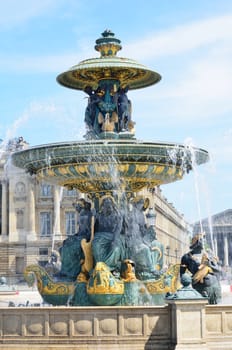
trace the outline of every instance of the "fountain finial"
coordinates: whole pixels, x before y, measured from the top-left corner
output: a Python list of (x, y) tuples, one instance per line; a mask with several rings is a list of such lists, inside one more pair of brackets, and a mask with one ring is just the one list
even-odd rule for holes
[(101, 57), (110, 56), (116, 56), (117, 52), (122, 49), (122, 46), (120, 45), (121, 41), (119, 39), (115, 38), (115, 35), (111, 30), (107, 29), (101, 34), (103, 36), (102, 37), (96, 40), (96, 44), (95, 47), (96, 51), (99, 51), (101, 55)]

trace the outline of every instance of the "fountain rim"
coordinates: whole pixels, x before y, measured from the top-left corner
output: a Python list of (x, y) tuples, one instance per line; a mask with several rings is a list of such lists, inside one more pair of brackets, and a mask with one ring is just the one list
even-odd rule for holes
[[(90, 140), (68, 141), (45, 144), (43, 144), (36, 146), (32, 146), (25, 149), (14, 152), (11, 156), (14, 165), (21, 168), (25, 168), (26, 162), (26, 154), (38, 152), (44, 149), (46, 153), (63, 148), (68, 150), (69, 149), (73, 151), (73, 149), (77, 148), (81, 149), (81, 147), (91, 149), (95, 147), (103, 146), (107, 149), (123, 149), (123, 147), (128, 147), (128, 152), (122, 152), (129, 157), (130, 148), (136, 149), (140, 147), (144, 149), (148, 148), (159, 149), (184, 150), (188, 153), (201, 154), (204, 158), (201, 162), (197, 157), (195, 160), (195, 164), (199, 165), (208, 162), (209, 158), (209, 153), (205, 149), (196, 147), (192, 147), (190, 148), (184, 144), (172, 142), (150, 141), (144, 141), (136, 139), (99, 139), (97, 140)], [(37, 161), (34, 159), (30, 159), (30, 162)], [(16, 160), (18, 159), (20, 158), (20, 162)], [(19, 157), (20, 155), (25, 157)], [(150, 155), (153, 156), (152, 152)], [(145, 155), (149, 155), (148, 153)]]
[[(26, 152), (30, 150), (43, 148), (45, 147), (49, 148), (56, 147), (69, 146), (69, 147), (73, 145), (83, 145), (90, 146), (95, 144), (104, 145), (117, 145), (126, 144), (130, 145), (130, 144), (150, 146), (161, 146), (174, 147), (172, 148), (179, 147), (185, 149), (189, 149), (191, 148), (182, 143), (178, 142), (159, 141), (147, 140), (146, 141), (138, 139), (92, 139), (90, 140), (75, 140), (55, 142), (44, 144), (42, 144), (31, 146), (22, 150), (15, 151), (13, 154), (17, 154)], [(195, 147), (197, 146), (192, 146), (191, 149), (202, 152), (208, 155), (208, 151), (203, 148)]]
[[(160, 74), (148, 68), (144, 65), (132, 59), (114, 56), (100, 57), (86, 59), (81, 61), (77, 64), (72, 66), (67, 70), (59, 74), (56, 79), (59, 84), (68, 88), (79, 90), (83, 90), (88, 85), (94, 87), (100, 80), (109, 79), (109, 75), (104, 73), (108, 69), (115, 72), (116, 76), (110, 79), (120, 80), (123, 85), (128, 85), (130, 90), (133, 90), (151, 86), (158, 83), (162, 78)], [(80, 74), (79, 78), (75, 77), (75, 74)], [(94, 75), (100, 74), (98, 78)], [(96, 72), (92, 75), (93, 70)], [(128, 79), (128, 71), (130, 76)], [(89, 73), (91, 73), (91, 77), (89, 77)], [(127, 78), (123, 77), (124, 74)]]
[(113, 183), (109, 186), (110, 173), (115, 171), (120, 174), (120, 187), (122, 191), (135, 192), (146, 186), (171, 183), (182, 178), (183, 174), (193, 169), (193, 159), (195, 165), (200, 165), (206, 163), (209, 159), (208, 152), (202, 149), (196, 148), (189, 150), (184, 144), (157, 142), (139, 141), (135, 139), (102, 139), (98, 140), (93, 140), (66, 142), (61, 142), (36, 146), (15, 152), (11, 156), (13, 166), (23, 169), (31, 175), (38, 175), (41, 180), (67, 187), (78, 188), (81, 192), (91, 193), (115, 191), (118, 186), (118, 181)]

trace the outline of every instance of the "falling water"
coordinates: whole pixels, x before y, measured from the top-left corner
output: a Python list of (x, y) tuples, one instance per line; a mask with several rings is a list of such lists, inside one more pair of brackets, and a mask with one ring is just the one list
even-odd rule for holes
[[(189, 139), (185, 142), (184, 147), (185, 147), (183, 151), (181, 166), (184, 172), (188, 171), (188, 161), (186, 164), (186, 159), (188, 159), (189, 152), (191, 156), (193, 175), (194, 173), (194, 182), (196, 198), (198, 214), (200, 225), (201, 231), (202, 233), (203, 229), (201, 219), (201, 209), (200, 205), (199, 186), (198, 173), (197, 171), (194, 147), (191, 139)], [(177, 146), (167, 152), (174, 166), (175, 165), (176, 165), (178, 161), (179, 151), (179, 147)]]
[[(199, 173), (196, 164), (195, 152), (195, 148), (192, 139), (188, 139), (185, 141), (185, 145), (186, 151), (190, 151), (192, 162), (192, 166), (194, 181), (194, 187), (195, 191), (196, 201), (198, 216), (199, 220), (200, 230), (203, 234), (202, 216), (200, 196), (200, 182)], [(209, 214), (208, 223), (209, 225), (211, 245), (213, 253), (215, 253), (215, 250), (213, 238), (213, 233), (212, 226), (211, 217)]]
[[(109, 190), (113, 190), (117, 189), (117, 192), (121, 187), (121, 180), (118, 169), (117, 165), (118, 163), (117, 158), (114, 153), (115, 153), (115, 149), (111, 147), (108, 147), (108, 143), (107, 140), (103, 141), (102, 147), (101, 147), (91, 150), (92, 154), (89, 158), (88, 160), (91, 164), (93, 162), (96, 166), (96, 172), (100, 171), (101, 168), (104, 174), (104, 163), (108, 164), (109, 168), (110, 169), (106, 169), (106, 173), (103, 175), (103, 179), (105, 176), (107, 181), (107, 183), (112, 185), (112, 188), (106, 188)], [(108, 171), (108, 170), (110, 170), (110, 175)], [(110, 177), (110, 179), (106, 177), (111, 176)]]
[[(54, 251), (56, 236), (61, 234), (60, 233), (59, 231), (60, 229), (60, 223), (59, 225), (60, 219), (60, 204), (62, 200), (63, 196), (63, 192), (64, 188), (63, 187), (59, 187), (59, 196), (58, 201), (56, 197), (54, 199), (54, 206), (57, 206), (57, 208), (54, 208), (54, 223), (53, 227), (52, 244), (52, 251)], [(56, 188), (55, 189), (56, 191)]]
[[(185, 141), (184, 146), (185, 147), (183, 151), (182, 160), (182, 164), (181, 166), (183, 170), (183, 172), (188, 172), (189, 168), (189, 157), (191, 160), (191, 170), (193, 171), (195, 196), (196, 202), (197, 212), (199, 220), (200, 232), (203, 232), (202, 216), (200, 192), (200, 176), (197, 168), (196, 153), (195, 147), (191, 138), (190, 138)], [(171, 160), (174, 165), (177, 164), (179, 158), (180, 152), (178, 145), (168, 152), (168, 154)], [(210, 233), (211, 246), (214, 253), (215, 253), (215, 250), (213, 238), (213, 232), (211, 218), (211, 216), (208, 212), (208, 225)], [(205, 189), (206, 185), (206, 183), (204, 187)]]
[(196, 165), (195, 153), (194, 149), (194, 145), (191, 139), (187, 139), (185, 142), (185, 146), (187, 151), (190, 151), (191, 155), (192, 163), (192, 167), (194, 179), (194, 186), (195, 190), (196, 200), (198, 215), (201, 231), (202, 232), (203, 232), (203, 228), (201, 219), (202, 217), (200, 201), (199, 186), (199, 174)]

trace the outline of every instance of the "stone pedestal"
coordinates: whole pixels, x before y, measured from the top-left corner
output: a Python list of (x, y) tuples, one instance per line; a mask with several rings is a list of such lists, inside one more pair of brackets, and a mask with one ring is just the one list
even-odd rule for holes
[(171, 322), (171, 342), (173, 346), (172, 349), (179, 350), (184, 350), (189, 349), (200, 350), (198, 349), (208, 350), (205, 337), (205, 307), (208, 301), (203, 299), (181, 300), (173, 300), (166, 300), (169, 305), (171, 316), (170, 320)]

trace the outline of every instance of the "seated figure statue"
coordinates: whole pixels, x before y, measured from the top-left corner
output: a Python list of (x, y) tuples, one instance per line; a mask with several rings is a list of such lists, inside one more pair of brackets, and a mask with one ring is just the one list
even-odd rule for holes
[(203, 296), (208, 298), (210, 304), (216, 304), (220, 301), (221, 297), (221, 290), (220, 283), (218, 278), (218, 274), (220, 271), (220, 267), (218, 264), (217, 258), (203, 250), (203, 234), (196, 234), (192, 239), (190, 247), (190, 251), (182, 256), (181, 261), (180, 273), (181, 277), (188, 269), (192, 275), (192, 286)]
[(92, 250), (95, 264), (98, 262), (104, 262), (109, 268), (112, 272), (119, 271), (122, 258), (122, 252), (123, 240), (122, 233), (123, 217), (118, 208), (112, 196), (106, 196), (102, 198), (99, 211), (96, 216), (95, 231), (94, 238), (92, 242)]
[(131, 102), (128, 98), (127, 95), (128, 87), (124, 88), (119, 88), (117, 95), (118, 97), (118, 108), (119, 126), (119, 130), (122, 131), (128, 131), (131, 120)]
[(164, 247), (162, 243), (157, 240), (156, 232), (154, 226), (148, 226), (145, 234), (142, 240), (150, 247), (151, 253), (152, 263), (156, 270), (161, 271), (163, 268), (164, 251)]
[(113, 82), (105, 80), (100, 83), (96, 90), (92, 90), (91, 86), (86, 86), (84, 91), (89, 95), (87, 107), (85, 113), (85, 121), (87, 128), (87, 134), (84, 136), (88, 139), (94, 138), (98, 138), (100, 133), (103, 131), (109, 131), (108, 128), (109, 127), (111, 131), (115, 131), (116, 127), (115, 124), (118, 120), (117, 110), (117, 106), (114, 95), (115, 95), (115, 90)]
[(95, 138), (96, 136), (100, 131), (100, 127), (98, 124), (97, 117), (100, 111), (98, 105), (102, 100), (102, 94), (100, 89), (98, 87), (98, 89), (94, 91), (90, 86), (87, 86), (84, 91), (89, 95), (88, 100), (88, 102), (85, 113), (85, 122), (87, 127), (87, 131), (86, 138)]
[(81, 199), (74, 205), (79, 214), (79, 219), (78, 224), (79, 228), (76, 234), (68, 237), (63, 243), (60, 249), (61, 265), (61, 269), (59, 274), (57, 277), (65, 278), (73, 282), (81, 271), (81, 265), (84, 259), (84, 253), (82, 249), (81, 244), (82, 239), (89, 241), (91, 233), (91, 219), (92, 217), (91, 204), (83, 199)]
[(132, 209), (128, 211), (128, 213), (126, 216), (126, 230), (125, 234), (126, 244), (126, 257), (134, 261), (135, 265), (135, 271), (137, 278), (142, 280), (152, 278), (159, 278), (160, 276), (159, 268), (157, 268), (157, 252), (154, 248), (156, 244), (152, 242), (155, 241), (155, 235), (152, 239), (151, 234), (151, 228), (147, 228), (145, 219), (144, 212), (148, 207), (150, 201), (140, 196), (136, 196), (132, 201)]

